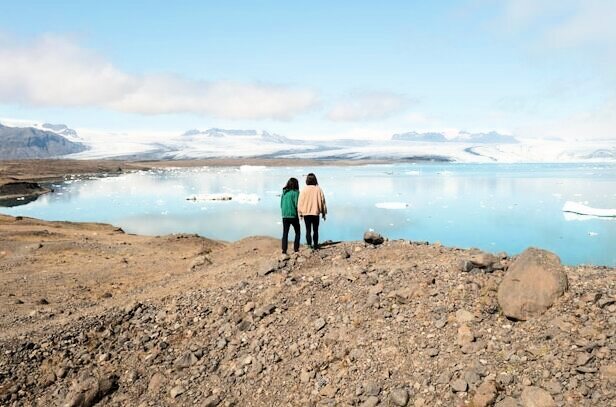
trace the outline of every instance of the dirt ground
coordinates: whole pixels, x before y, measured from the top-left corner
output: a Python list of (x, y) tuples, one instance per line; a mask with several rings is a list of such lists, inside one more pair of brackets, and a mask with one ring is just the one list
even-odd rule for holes
[(502, 254), (495, 257), (494, 270), (466, 270), (459, 265), (482, 253), (420, 242), (386, 241), (377, 247), (363, 242), (339, 242), (281, 258), (278, 239), (253, 237), (230, 243), (189, 235), (146, 237), (127, 234), (111, 225), (53, 222), (0, 215), (0, 401), (3, 405), (122, 406), (340, 406), (499, 406), (608, 406), (616, 402), (616, 299), (616, 272), (612, 267), (565, 267), (570, 289), (544, 314), (529, 321), (511, 322), (499, 310), (496, 292), (512, 259)]

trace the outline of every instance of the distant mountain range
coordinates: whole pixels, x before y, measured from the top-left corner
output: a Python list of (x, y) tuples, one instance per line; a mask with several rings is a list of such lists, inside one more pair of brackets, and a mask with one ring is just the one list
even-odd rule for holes
[(249, 130), (232, 130), (217, 128), (210, 128), (210, 129), (203, 131), (196, 129), (189, 130), (183, 133), (181, 137), (214, 137), (218, 138), (231, 137), (244, 137), (259, 138), (266, 142), (283, 143), (287, 143), (291, 144), (301, 142), (301, 140), (293, 140), (283, 136), (265, 131)]
[(448, 138), (442, 133), (435, 132), (419, 133), (414, 131), (400, 134), (394, 134), (391, 140), (422, 142), (458, 142), (484, 144), (514, 144), (519, 142), (515, 137), (508, 135), (504, 135), (493, 131), (486, 133), (478, 133), (460, 132), (456, 137)]
[[(82, 152), (86, 150), (87, 146), (78, 142), (71, 141), (62, 135), (54, 131), (42, 130), (37, 128), (31, 127), (22, 128), (18, 127), (8, 127), (0, 124), (0, 159), (22, 159), (51, 158), (63, 156)], [(58, 131), (76, 135), (74, 131), (65, 127), (57, 127)]]
[(326, 160), (342, 159), (347, 160), (361, 160), (366, 159), (459, 162), (564, 162), (605, 161), (616, 162), (616, 140), (589, 141), (583, 142), (554, 139), (544, 140), (518, 138), (493, 131), (484, 133), (459, 132), (453, 136), (437, 132), (410, 132), (395, 134), (388, 140), (345, 139), (317, 140), (294, 139), (261, 130), (211, 128), (206, 130), (193, 129), (179, 134), (157, 133), (116, 133), (83, 131), (78, 132), (61, 124), (33, 124), (29, 127), (9, 127), (0, 125), (0, 159), (68, 157), (78, 159), (172, 159), (227, 158), (249, 157), (254, 158), (300, 158)]

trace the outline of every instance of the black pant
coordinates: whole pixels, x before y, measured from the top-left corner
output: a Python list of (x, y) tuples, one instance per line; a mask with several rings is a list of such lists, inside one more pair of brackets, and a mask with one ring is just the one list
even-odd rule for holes
[(299, 218), (283, 218), (283, 225), (282, 248), (282, 252), (285, 253), (287, 252), (288, 244), (288, 238), (290, 226), (293, 226), (295, 235), (294, 244), (294, 250), (295, 252), (299, 251), (300, 239), (300, 225)]
[[(319, 216), (309, 215), (305, 215), (304, 218), (306, 229), (306, 236), (307, 244), (314, 248), (318, 248), (318, 240), (319, 234), (318, 236), (319, 222)], [(312, 233), (310, 232), (312, 228)]]

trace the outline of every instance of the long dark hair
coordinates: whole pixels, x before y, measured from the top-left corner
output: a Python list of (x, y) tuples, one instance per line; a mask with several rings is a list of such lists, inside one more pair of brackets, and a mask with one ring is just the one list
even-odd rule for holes
[(290, 190), (299, 190), (299, 183), (297, 179), (293, 177), (288, 180), (286, 185), (283, 189), (283, 192), (286, 192)]
[(318, 185), (318, 183), (316, 175), (313, 173), (309, 173), (306, 178), (306, 185)]

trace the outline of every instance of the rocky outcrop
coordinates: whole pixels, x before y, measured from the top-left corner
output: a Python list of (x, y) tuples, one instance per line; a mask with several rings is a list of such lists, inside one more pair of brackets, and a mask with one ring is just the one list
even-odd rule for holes
[(8, 127), (0, 124), (0, 160), (19, 159), (33, 159), (57, 157), (80, 152), (86, 150), (86, 146), (81, 143), (73, 142), (55, 132), (42, 130), (31, 127), (22, 128), (16, 127)]
[(504, 314), (511, 319), (524, 320), (540, 315), (548, 309), (566, 290), (568, 286), (568, 281), (558, 256), (550, 252), (541, 249), (529, 248), (520, 255), (510, 266), (508, 271), (498, 289), (498, 302)]
[(375, 231), (370, 230), (365, 232), (363, 238), (366, 243), (374, 245), (379, 245), (383, 243), (384, 241), (384, 237)]
[(51, 191), (50, 189), (46, 188), (35, 182), (19, 181), (11, 181), (4, 183), (0, 182), (0, 200), (7, 199), (12, 199), (21, 197), (34, 196), (42, 195)]

